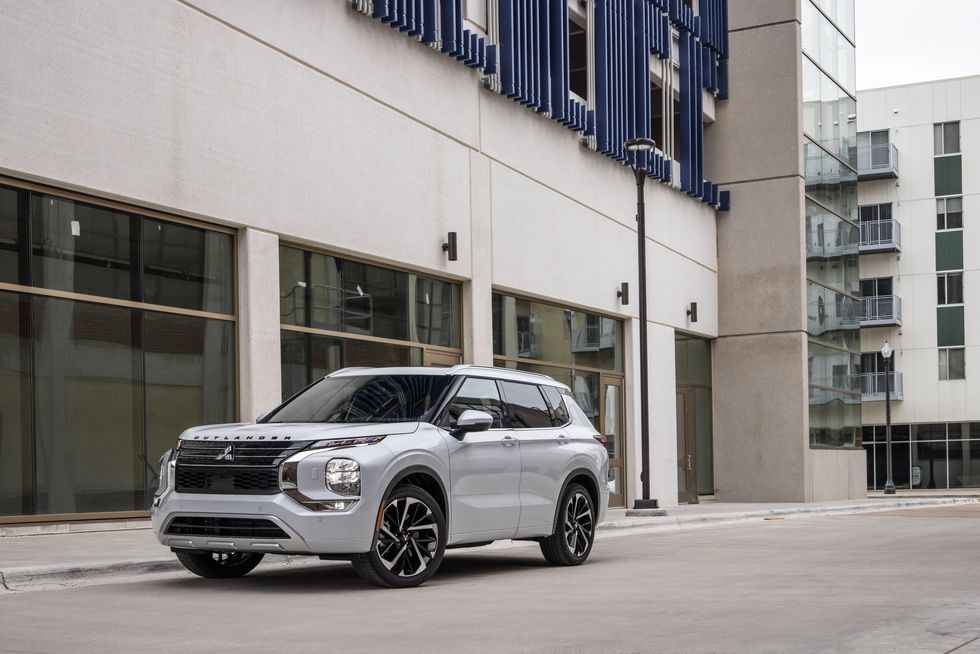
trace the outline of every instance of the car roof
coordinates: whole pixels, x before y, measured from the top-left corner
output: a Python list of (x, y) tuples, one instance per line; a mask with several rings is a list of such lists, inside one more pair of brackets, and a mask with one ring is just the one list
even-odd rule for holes
[(505, 368), (464, 364), (450, 367), (350, 367), (339, 370), (326, 376), (331, 378), (360, 376), (366, 374), (379, 375), (420, 375), (443, 376), (472, 376), (530, 383), (552, 386), (570, 391), (567, 385), (557, 381), (550, 377), (542, 374)]

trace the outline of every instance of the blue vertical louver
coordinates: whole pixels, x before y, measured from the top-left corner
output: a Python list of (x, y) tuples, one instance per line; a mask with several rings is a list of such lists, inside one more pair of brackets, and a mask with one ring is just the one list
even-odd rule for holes
[(587, 133), (591, 132), (589, 113), (584, 103), (571, 97), (569, 61), (569, 19), (567, 2), (563, 0), (499, 0), (499, 68), (501, 94), (550, 117), (573, 130)]
[(704, 178), (703, 90), (722, 100), (728, 98), (728, 0), (700, 0), (698, 15), (682, 0), (594, 0), (594, 56), (595, 108), (591, 110), (570, 92), (569, 0), (497, 0), (498, 43), (488, 46), (485, 37), (464, 28), (463, 0), (352, 0), (353, 7), (488, 75), (497, 75), (493, 84), (500, 93), (576, 131), (594, 136), (597, 151), (625, 164), (633, 156), (641, 157), (636, 163), (647, 168), (651, 177), (672, 184), (673, 161), (659, 154), (628, 154), (623, 144), (629, 139), (652, 136), (651, 55), (666, 61), (671, 58), (672, 28), (678, 31), (680, 56), (679, 67), (680, 119), (674, 134), (680, 149), (680, 190), (723, 211), (729, 210), (730, 194)]

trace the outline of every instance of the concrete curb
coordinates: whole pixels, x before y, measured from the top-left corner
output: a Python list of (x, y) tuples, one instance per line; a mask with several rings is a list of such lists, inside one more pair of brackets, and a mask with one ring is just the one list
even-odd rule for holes
[(883, 499), (869, 503), (832, 505), (834, 506), (817, 505), (755, 510), (750, 511), (672, 516), (669, 509), (666, 516), (654, 517), (629, 517), (619, 520), (607, 521), (599, 525), (598, 532), (606, 532), (628, 530), (639, 530), (674, 529), (694, 526), (732, 524), (774, 517), (813, 517), (834, 515), (857, 514), (871, 512), (980, 503), (980, 497), (946, 497), (940, 498)]
[[(737, 524), (773, 517), (796, 518), (854, 514), (916, 508), (972, 504), (980, 503), (980, 497), (944, 498), (887, 499), (857, 504), (819, 505), (693, 515), (666, 516), (646, 517), (634, 517), (604, 522), (598, 526), (599, 536), (627, 535), (633, 533)], [(170, 553), (161, 557), (120, 561), (100, 561), (0, 569), (0, 592), (24, 590), (36, 587), (71, 585), (75, 583), (98, 581), (141, 574), (171, 572), (184, 569)], [(315, 560), (307, 556), (268, 555), (261, 567), (275, 566), (282, 567)]]

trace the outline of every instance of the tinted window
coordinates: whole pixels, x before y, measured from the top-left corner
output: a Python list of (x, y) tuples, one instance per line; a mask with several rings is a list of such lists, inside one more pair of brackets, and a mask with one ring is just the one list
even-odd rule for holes
[(501, 382), (508, 408), (513, 428), (547, 428), (552, 426), (552, 420), (550, 411), (541, 393), (536, 385), (511, 382)]
[(195, 227), (149, 219), (143, 222), (144, 301), (151, 303), (228, 314), (233, 313), (233, 239), (231, 235)]
[(494, 420), (493, 428), (501, 428), (504, 411), (496, 382), (490, 379), (472, 378), (467, 378), (447, 408), (447, 414), (443, 421), (443, 427), (454, 428), (459, 417), (465, 410), (474, 410), (483, 411), (493, 416)]
[(450, 378), (446, 376), (424, 375), (366, 375), (351, 377), (326, 378), (305, 390), (275, 412), (267, 422), (381, 423), (414, 422), (422, 419), (438, 399), (448, 384)]
[(543, 386), (541, 387), (552, 413), (553, 426), (563, 426), (569, 422), (570, 416), (568, 411), (557, 388), (549, 386)]

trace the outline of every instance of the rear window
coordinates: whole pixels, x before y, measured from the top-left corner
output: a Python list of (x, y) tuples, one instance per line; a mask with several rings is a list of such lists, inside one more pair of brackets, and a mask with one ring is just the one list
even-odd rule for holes
[(570, 420), (570, 415), (563, 401), (562, 395), (557, 388), (549, 386), (542, 386), (541, 388), (549, 405), (552, 415), (553, 425), (557, 427), (566, 425)]
[(506, 381), (501, 381), (501, 385), (511, 421), (509, 427), (518, 429), (527, 428), (549, 428), (553, 426), (550, 409), (537, 385)]

